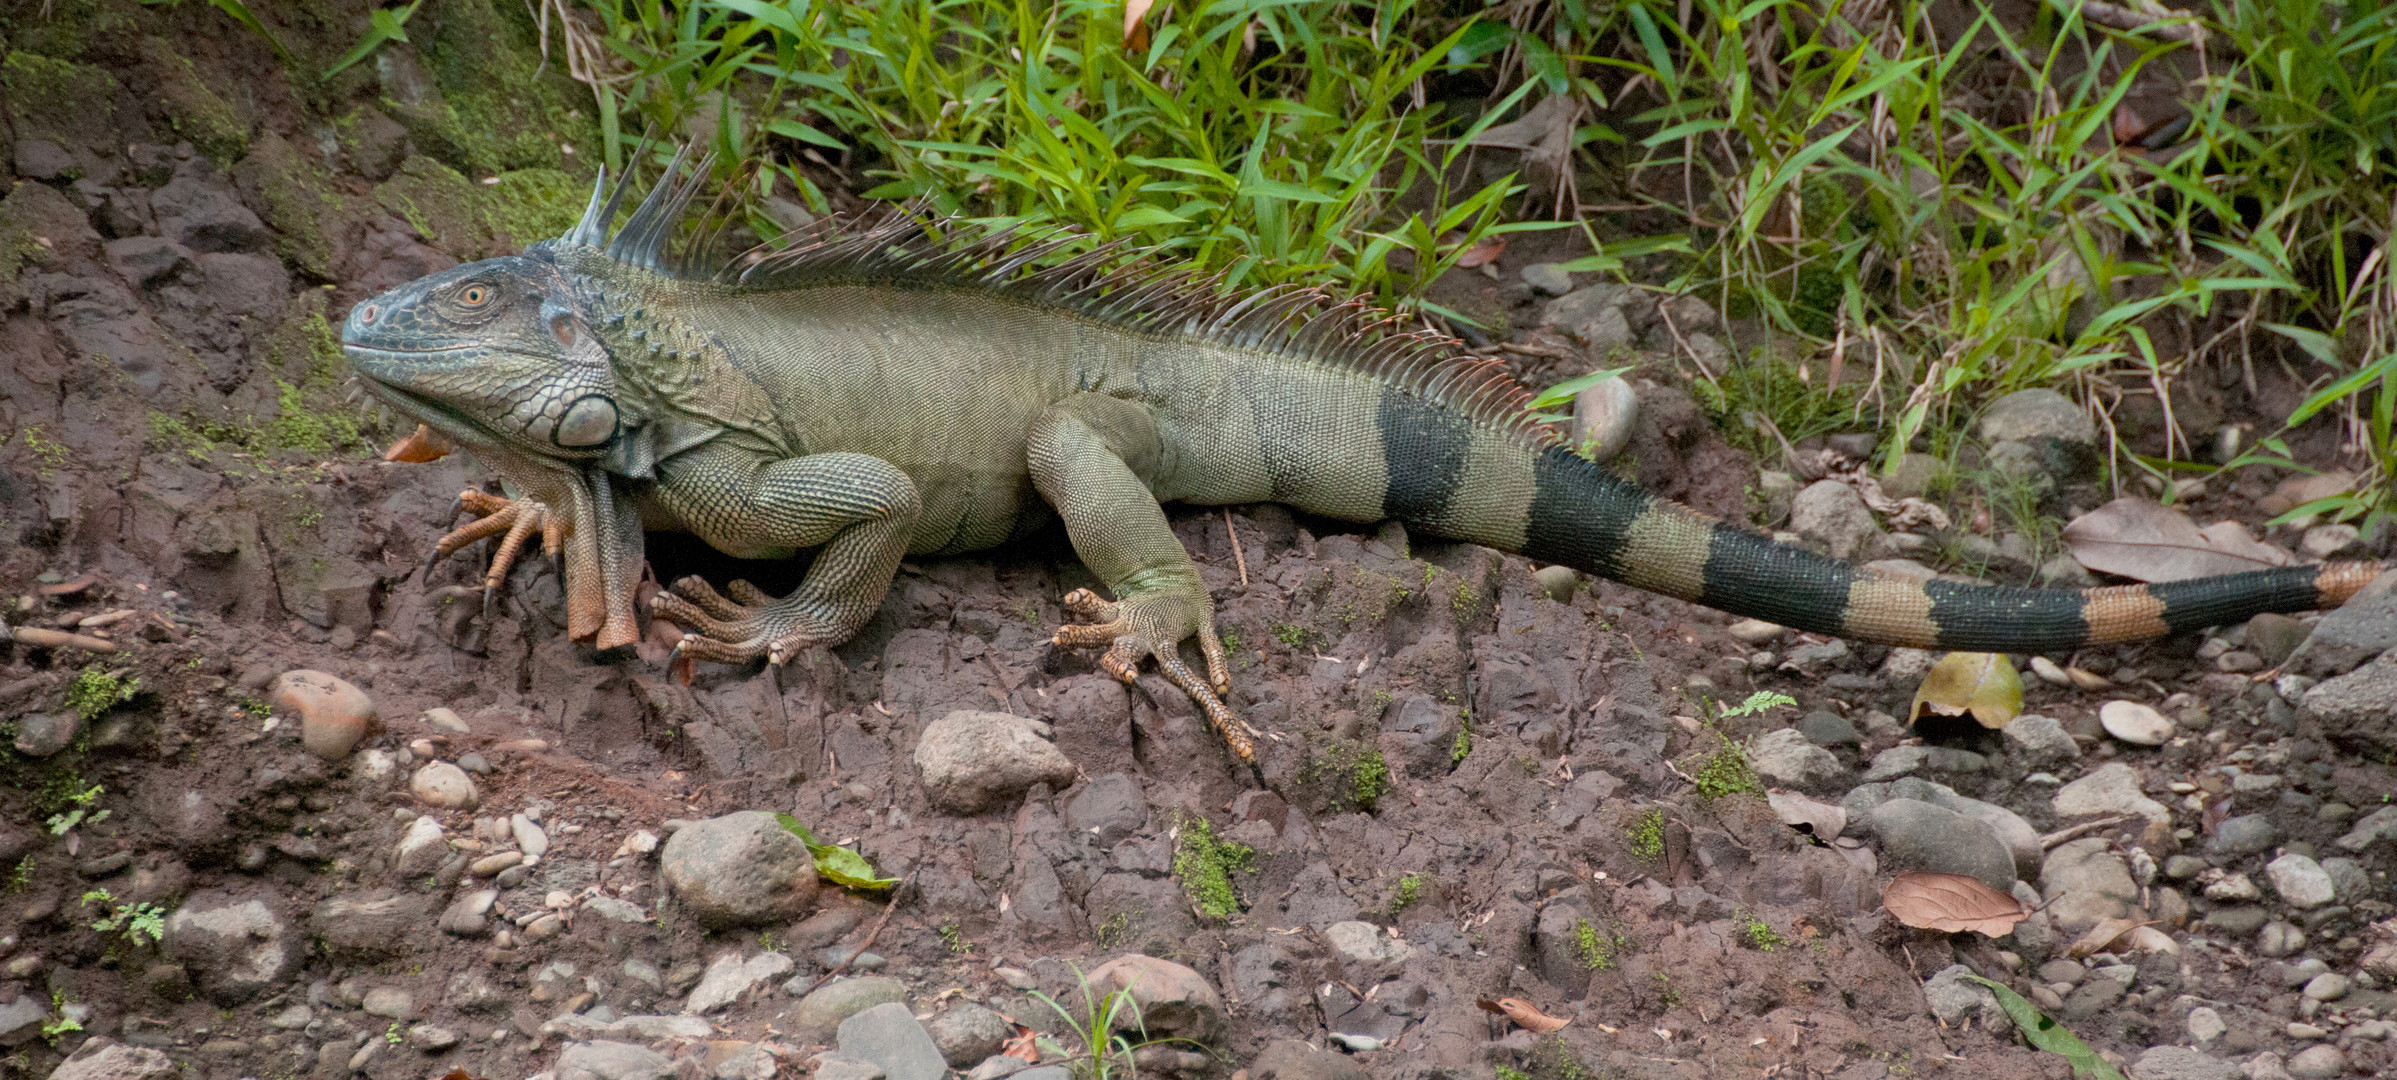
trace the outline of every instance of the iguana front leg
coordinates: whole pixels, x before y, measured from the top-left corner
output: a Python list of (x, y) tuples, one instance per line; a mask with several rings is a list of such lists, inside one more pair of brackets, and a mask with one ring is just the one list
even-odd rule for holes
[[(1214, 626), (1211, 597), (1188, 554), (1176, 538), (1143, 475), (1154, 475), (1164, 454), (1155, 420), (1146, 406), (1086, 392), (1054, 405), (1036, 422), (1027, 442), (1029, 466), (1036, 489), (1060, 513), (1078, 555), (1118, 598), (1110, 603), (1083, 589), (1063, 598), (1068, 610), (1098, 623), (1060, 627), (1053, 640), (1057, 645), (1109, 646), (1099, 665), (1112, 676), (1130, 683), (1144, 654), (1155, 658), (1162, 673), (1193, 698), (1234, 753), (1243, 761), (1254, 762), (1257, 733), (1230, 711), (1221, 698), (1229, 689), (1227, 662)], [(1209, 672), (1204, 681), (1179, 657), (1179, 642), (1196, 635)]]
[(428, 578), (434, 565), (467, 545), (489, 536), (502, 536), (484, 575), (484, 615), (489, 618), (497, 591), (505, 581), (525, 545), (536, 532), (540, 535), (544, 552), (554, 560), (562, 551), (565, 517), (542, 502), (529, 499), (509, 499), (471, 488), (462, 491), (452, 506), (451, 518), (461, 511), (474, 513), (478, 519), (441, 537), (423, 568)]
[(730, 583), (726, 598), (697, 577), (687, 577), (654, 598), (651, 610), (687, 630), (676, 653), (734, 664), (762, 656), (779, 665), (809, 646), (847, 641), (877, 609), (907, 548), (921, 504), (915, 486), (903, 471), (880, 458), (854, 453), (830, 453), (766, 462), (737, 449), (701, 451), (662, 463), (654, 497), (701, 538), (730, 554), (763, 557), (809, 547), (823, 547), (801, 585), (785, 598), (773, 599), (743, 580)]

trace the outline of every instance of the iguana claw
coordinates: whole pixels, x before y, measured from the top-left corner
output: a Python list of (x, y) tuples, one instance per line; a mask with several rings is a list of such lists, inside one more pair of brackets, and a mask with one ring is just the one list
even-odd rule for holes
[(478, 519), (441, 537), (425, 564), (421, 575), (427, 582), (435, 565), (467, 545), (490, 536), (501, 537), (483, 578), (485, 617), (489, 616), (497, 592), (535, 532), (540, 534), (544, 551), (553, 561), (559, 557), (563, 544), (563, 517), (541, 502), (521, 499), (512, 500), (471, 488), (462, 491), (450, 507), (450, 518), (463, 510), (476, 514)]
[(823, 636), (810, 630), (807, 621), (794, 615), (788, 605), (781, 603), (743, 579), (728, 583), (729, 598), (717, 592), (704, 579), (690, 575), (676, 582), (670, 591), (660, 591), (651, 601), (651, 612), (670, 621), (687, 631), (674, 647), (674, 659), (686, 657), (736, 664), (763, 657), (776, 666), (786, 664), (808, 646), (822, 642)]
[[(1098, 665), (1109, 675), (1128, 684), (1136, 680), (1142, 655), (1154, 657), (1162, 674), (1191, 697), (1236, 756), (1246, 763), (1254, 764), (1257, 731), (1236, 717), (1221, 699), (1229, 690), (1228, 665), (1213, 625), (1207, 600), (1197, 600), (1196, 629), (1184, 629), (1191, 620), (1191, 599), (1166, 592), (1148, 593), (1109, 602), (1087, 589), (1075, 589), (1061, 600), (1071, 613), (1096, 622), (1059, 626), (1051, 643), (1062, 646), (1108, 646)], [(1179, 657), (1179, 641), (1196, 633), (1209, 673), (1204, 681)]]

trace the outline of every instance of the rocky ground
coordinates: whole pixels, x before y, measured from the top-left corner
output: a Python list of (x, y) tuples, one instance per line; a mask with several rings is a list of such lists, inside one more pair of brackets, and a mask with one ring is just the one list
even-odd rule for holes
[[(1142, 1074), (1251, 1077), (2067, 1076), (2064, 1059), (2029, 1050), (1970, 973), (2005, 981), (2140, 1079), (2372, 1076), (2396, 1071), (2397, 597), (2388, 580), (2343, 611), (2038, 661), (2024, 714), (1999, 730), (1904, 725), (1927, 655), (1793, 635), (1486, 551), (1252, 507), (1174, 515), (1220, 602), (1242, 715), (1274, 736), (1253, 771), (1232, 761), (1182, 696), (1153, 675), (1128, 688), (1046, 641), (1066, 591), (1092, 583), (1056, 534), (990, 557), (909, 564), (865, 633), (777, 672), (703, 665), (687, 687), (650, 657), (604, 662), (562, 638), (562, 594), (546, 566), (526, 566), (486, 619), (470, 558), (413, 579), (473, 463), (386, 464), (342, 407), (324, 319), (372, 290), (534, 237), (573, 196), (590, 128), (508, 4), (429, 0), (402, 44), (320, 86), (294, 85), (265, 46), (206, 6), (121, 2), (12, 10), (0, 76), (11, 154), (0, 170), (1, 591), (14, 644), (1, 644), (0, 1070), (67, 1080), (488, 1077), (593, 1080), (1055, 1076), (1089, 1064), (1092, 1000), (1129, 989)], [(1857, 559), (1975, 557), (2018, 579), (2078, 580), (2087, 572), (2005, 529), (1905, 532), (1880, 523), (1853, 485), (1758, 468), (1710, 428), (1666, 352), (1715, 353), (1743, 333), (1691, 299), (1661, 307), (1625, 289), (1515, 263), (1447, 287), (1522, 329), (1502, 356), (1542, 381), (1632, 349), (1636, 409), (1591, 409), (1649, 488)], [(2090, 508), (2096, 431), (2059, 399), (2032, 393), (1993, 408), (1973, 453), (2053, 475), (2058, 511)], [(1970, 873), (2043, 907), (2003, 939), (1905, 929), (1879, 908), (1882, 884), (1901, 868)], [(283, 39), (321, 71), (364, 29), (365, 6), (325, 3), (273, 14)], [(796, 567), (743, 565), (658, 537), (655, 568), (789, 587)], [(841, 888), (774, 813), (861, 853), (894, 889)], [(2294, 489), (2251, 475), (2187, 500), (2252, 522)], [(1793, 830), (1760, 797), (1769, 785), (1841, 807), (1838, 836)], [(2310, 555), (2375, 553), (2335, 529), (2267, 537)], [(1571, 1023), (1540, 1035), (1478, 1006), (1504, 997)], [(2142, 923), (2092, 951), (2074, 943), (2109, 917)], [(1762, 689), (1796, 700), (1742, 716), (1725, 711)]]

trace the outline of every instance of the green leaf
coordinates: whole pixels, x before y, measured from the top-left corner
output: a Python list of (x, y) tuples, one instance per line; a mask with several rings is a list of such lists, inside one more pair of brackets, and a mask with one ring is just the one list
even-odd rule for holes
[(288, 65), (294, 63), (294, 58), (284, 46), (249, 9), (242, 0), (212, 0), (213, 5), (240, 24), (266, 41), (281, 61)]
[(1527, 408), (1535, 411), (1544, 410), (1572, 402), (1579, 393), (1609, 379), (1616, 378), (1631, 368), (1619, 367), (1599, 370), (1558, 383), (1544, 390), (1531, 401)]
[(870, 862), (854, 850), (819, 842), (808, 829), (794, 817), (786, 813), (777, 813), (776, 818), (780, 824), (803, 841), (813, 856), (819, 875), (844, 887), (867, 890), (887, 889), (897, 884), (899, 879), (878, 877)]
[[(329, 79), (364, 59), (384, 43), (391, 40), (407, 41), (404, 26), (423, 0), (414, 0), (405, 7), (397, 9), (376, 9), (370, 12), (370, 27), (367, 33), (347, 55), (324, 73), (319, 82)], [(238, 0), (218, 0), (220, 8), (230, 2), (238, 6)], [(255, 27), (263, 34), (263, 27)], [(254, 19), (248, 25), (256, 25)]]
[(1976, 976), (1967, 975), (1963, 977), (1987, 986), (1997, 999), (2001, 1008), (2035, 1048), (2066, 1057), (2076, 1075), (2099, 1080), (2124, 1080), (2122, 1074), (2056, 1021), (2046, 1016), (2030, 1003), (2004, 984)]

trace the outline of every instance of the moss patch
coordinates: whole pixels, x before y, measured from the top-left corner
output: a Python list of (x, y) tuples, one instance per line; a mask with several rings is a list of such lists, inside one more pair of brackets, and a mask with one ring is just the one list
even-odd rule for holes
[(263, 218), (276, 234), (278, 252), (292, 267), (321, 280), (332, 279), (333, 242), (347, 208), (329, 170), (272, 131), (262, 134), (235, 171), (237, 181), (259, 207)]
[(1174, 873), (1195, 907), (1208, 917), (1220, 919), (1230, 918), (1242, 909), (1232, 880), (1234, 872), (1253, 872), (1254, 850), (1246, 845), (1216, 837), (1212, 824), (1207, 818), (1191, 815), (1183, 818), (1179, 824)]
[(152, 36), (143, 41), (143, 61), (158, 80), (149, 92), (173, 130), (182, 138), (190, 141), (196, 149), (221, 165), (230, 165), (241, 158), (248, 146), (251, 123), (246, 113), (205, 83), (191, 61), (179, 53), (171, 43)]
[(392, 178), (374, 189), (374, 199), (385, 209), (408, 223), (413, 230), (428, 242), (466, 261), (483, 258), (491, 241), (480, 210), (480, 192), (462, 174), (430, 156), (414, 155), (405, 160)]
[(1626, 834), (1631, 852), (1640, 861), (1653, 864), (1661, 861), (1664, 853), (1664, 838), (1665, 818), (1661, 808), (1651, 807), (1634, 817), (1627, 827)]
[(119, 86), (115, 78), (102, 69), (19, 50), (0, 58), (0, 101), (5, 101), (10, 125), (17, 139), (45, 138), (67, 145), (110, 145), (117, 141), (113, 131), (114, 105)]
[(587, 185), (561, 169), (533, 168), (499, 174), (497, 183), (483, 188), (482, 210), (486, 226), (496, 241), (514, 249), (561, 235), (578, 222), (587, 199)]
[[(598, 144), (596, 124), (581, 107), (586, 95), (565, 76), (563, 63), (543, 64), (533, 26), (523, 6), (482, 0), (440, 0), (412, 19), (408, 29), (435, 92), (412, 102), (386, 101), (385, 106), (426, 152), (479, 178), (522, 169), (565, 169), (571, 162), (559, 145), (574, 145), (580, 154), (592, 155)], [(386, 49), (407, 49), (395, 43)]]

